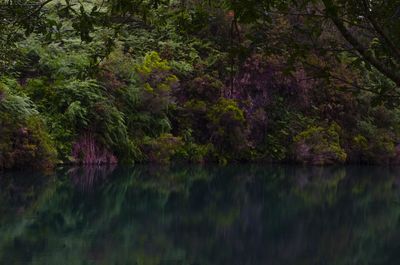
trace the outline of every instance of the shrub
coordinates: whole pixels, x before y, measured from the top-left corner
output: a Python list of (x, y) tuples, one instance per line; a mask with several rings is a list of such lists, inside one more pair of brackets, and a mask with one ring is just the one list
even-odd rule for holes
[(346, 153), (340, 144), (340, 136), (339, 136), (341, 129), (336, 123), (333, 123), (327, 128), (319, 126), (312, 126), (294, 137), (294, 156), (296, 160), (304, 164), (321, 165), (340, 163), (345, 162), (347, 157)]
[(168, 115), (169, 109), (174, 106), (174, 100), (171, 92), (174, 87), (178, 86), (178, 80), (176, 76), (171, 73), (171, 69), (167, 61), (161, 59), (157, 52), (148, 52), (135, 67), (135, 73), (137, 78), (136, 82), (131, 84), (122, 90), (120, 95), (121, 108), (125, 114), (129, 135), (140, 140), (143, 137), (148, 136), (152, 138), (156, 138), (162, 134), (171, 132), (171, 124)]
[(214, 103), (218, 101), (222, 94), (224, 86), (222, 82), (215, 78), (208, 74), (196, 77), (192, 80), (189, 81), (181, 91), (179, 91), (179, 96), (181, 100), (189, 100), (187, 99), (195, 100), (199, 100), (210, 103)]
[(391, 131), (383, 128), (379, 128), (374, 124), (369, 121), (360, 121), (357, 125), (357, 130), (358, 134), (354, 136), (351, 142), (351, 159), (356, 162), (371, 163), (375, 163), (380, 164), (389, 163), (395, 158), (396, 152), (396, 139), (395, 134)]
[(205, 162), (210, 151), (210, 145), (208, 144), (204, 145), (198, 144), (191, 142), (189, 142), (184, 145), (181, 151), (178, 155), (178, 158), (181, 158), (182, 160), (194, 163), (201, 163)]
[(196, 143), (194, 138), (193, 137), (193, 131), (190, 129), (186, 129), (182, 134), (182, 139), (184, 140), (184, 144), (181, 149), (180, 149), (176, 155), (176, 158), (187, 162), (196, 163), (203, 163), (207, 159), (211, 149), (211, 145), (209, 144), (200, 144)]
[(5, 168), (27, 167), (46, 168), (52, 167), (56, 162), (56, 152), (50, 137), (47, 132), (43, 121), (39, 116), (34, 104), (23, 94), (18, 95), (15, 91), (16, 87), (16, 83), (11, 80), (0, 81), (0, 92), (1, 96), (0, 103), (0, 169)]
[(219, 152), (220, 152), (228, 157), (232, 156), (232, 158), (239, 157), (240, 152), (244, 150), (247, 146), (246, 137), (247, 134), (246, 129), (246, 122), (243, 111), (238, 107), (237, 103), (233, 100), (222, 98), (214, 105), (213, 105), (207, 115), (209, 122), (208, 126), (210, 130), (211, 136), (210, 140)]
[(165, 164), (170, 163), (173, 157), (180, 151), (183, 146), (183, 142), (180, 137), (176, 137), (171, 134), (161, 134), (158, 138), (146, 139), (142, 147), (143, 153), (147, 156), (147, 160), (150, 162)]
[(114, 154), (113, 154), (103, 146), (98, 143), (93, 135), (94, 134), (87, 133), (82, 136), (73, 144), (72, 155), (75, 163), (87, 165), (115, 164), (118, 161)]
[(140, 102), (142, 107), (151, 113), (158, 114), (168, 109), (168, 107), (173, 101), (171, 94), (171, 89), (178, 85), (178, 78), (170, 72), (171, 68), (167, 62), (167, 61), (161, 59), (157, 52), (151, 52), (146, 54), (141, 63), (137, 65), (136, 70), (138, 74), (142, 89), (141, 92)]

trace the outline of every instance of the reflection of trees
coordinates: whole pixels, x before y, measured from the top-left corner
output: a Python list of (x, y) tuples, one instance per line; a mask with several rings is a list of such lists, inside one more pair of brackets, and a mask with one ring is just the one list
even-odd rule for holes
[(5, 217), (9, 217), (14, 214), (22, 214), (27, 209), (32, 208), (37, 200), (52, 183), (53, 178), (51, 176), (43, 175), (33, 172), (22, 172), (18, 171), (14, 172), (0, 172), (0, 222)]
[(116, 166), (115, 164), (110, 164), (112, 165), (107, 165), (103, 166), (99, 165), (89, 165), (82, 167), (73, 167), (68, 170), (68, 174), (75, 186), (77, 186), (80, 190), (85, 191), (90, 191), (96, 183), (103, 181), (115, 170)]
[(160, 168), (141, 166), (142, 167), (107, 169), (95, 168), (70, 170), (68, 178), (63, 171), (49, 192), (40, 190), (41, 196), (31, 197), (34, 202), (29, 204), (30, 210), (14, 221), (6, 221), (0, 228), (0, 264), (215, 264), (394, 264), (400, 231), (398, 222), (400, 215), (398, 180), (400, 175), (396, 170), (373, 167), (321, 168), (308, 168), (273, 166), (232, 166), (224, 168), (182, 167)]

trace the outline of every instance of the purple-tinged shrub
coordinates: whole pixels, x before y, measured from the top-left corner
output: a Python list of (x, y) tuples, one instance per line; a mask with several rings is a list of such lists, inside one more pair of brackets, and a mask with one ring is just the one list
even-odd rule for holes
[(93, 134), (91, 133), (86, 133), (76, 141), (73, 145), (72, 152), (72, 156), (75, 163), (86, 165), (93, 165), (112, 164), (116, 164), (118, 161), (116, 157), (113, 153), (103, 146), (97, 142)]
[(225, 96), (237, 99), (244, 102), (251, 102), (248, 108), (250, 112), (255, 109), (266, 106), (273, 101), (275, 96), (278, 95), (290, 99), (290, 103), (303, 106), (308, 105), (308, 93), (313, 84), (307, 77), (305, 71), (300, 67), (294, 72), (287, 74), (285, 62), (277, 58), (266, 58), (257, 54), (248, 58), (237, 74), (234, 78), (232, 87), (226, 91)]
[[(301, 68), (289, 74), (286, 73), (286, 68), (285, 61), (278, 58), (266, 58), (259, 54), (255, 54), (248, 58), (241, 67), (236, 75), (230, 88), (226, 90), (224, 95), (237, 101), (241, 109), (243, 109), (249, 132), (248, 137), (249, 144), (258, 150), (260, 156), (267, 160), (269, 155), (274, 159), (283, 159), (285, 155), (281, 146), (287, 146), (290, 136), (282, 137), (291, 131), (287, 117), (296, 116), (291, 113), (299, 113), (307, 108), (310, 104), (310, 94), (313, 84), (307, 77), (305, 71)], [(271, 146), (271, 140), (272, 138), (273, 146)], [(272, 151), (279, 150), (279, 152)]]

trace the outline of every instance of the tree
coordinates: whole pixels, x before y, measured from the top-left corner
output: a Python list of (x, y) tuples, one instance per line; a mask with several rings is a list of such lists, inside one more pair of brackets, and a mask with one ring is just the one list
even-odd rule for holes
[[(297, 27), (303, 28), (303, 33), (306, 32), (305, 26), (313, 39), (320, 36), (326, 31), (330, 29), (330, 25), (334, 25), (337, 31), (342, 37), (344, 42), (334, 42), (337, 46), (335, 50), (331, 49), (335, 54), (346, 52), (356, 56), (358, 58), (351, 63), (358, 63), (363, 62), (363, 66), (372, 66), (395, 84), (398, 89), (400, 86), (400, 48), (397, 44), (400, 40), (400, 2), (395, 0), (320, 0), (316, 1), (306, 0), (301, 1), (283, 0), (279, 1), (273, 0), (264, 0), (260, 1), (250, 0), (242, 1), (228, 0), (229, 8), (233, 9), (237, 20), (243, 23), (273, 23), (273, 18), (279, 14), (295, 18), (303, 24)], [(323, 49), (327, 47), (317, 47)]]
[[(400, 49), (397, 44), (400, 40), (400, 4), (398, 0), (304, 0), (300, 1), (284, 0), (213, 0), (206, 3), (211, 6), (225, 8), (234, 12), (233, 24), (237, 27), (237, 23), (257, 24), (264, 23), (274, 23), (274, 15), (279, 14), (295, 17), (305, 25), (295, 25), (302, 28), (313, 25), (307, 29), (310, 34), (319, 36), (333, 24), (343, 39), (343, 43), (335, 43), (342, 47), (337, 47), (336, 54), (346, 52), (357, 57), (352, 63), (363, 63), (363, 66), (372, 66), (384, 76), (393, 82), (397, 88), (400, 87)], [(138, 21), (145, 23), (153, 10), (157, 10), (164, 5), (169, 5), (173, 8), (192, 8), (196, 5), (205, 5), (199, 1), (125, 0), (116, 0), (94, 1), (89, 9), (84, 7), (85, 3), (72, 0), (59, 1), (55, 0), (44, 0), (40, 2), (31, 0), (7, 0), (0, 9), (0, 13), (4, 19), (0, 24), (0, 30), (1, 36), (0, 43), (4, 50), (0, 51), (0, 60), (5, 64), (9, 55), (8, 51), (14, 42), (23, 37), (22, 31), (26, 34), (37, 31), (44, 33), (49, 33), (55, 25), (55, 21), (45, 16), (47, 6), (52, 5), (56, 7), (58, 16), (74, 21), (73, 26), (83, 41), (91, 41), (90, 33), (94, 30), (95, 25), (111, 26)]]

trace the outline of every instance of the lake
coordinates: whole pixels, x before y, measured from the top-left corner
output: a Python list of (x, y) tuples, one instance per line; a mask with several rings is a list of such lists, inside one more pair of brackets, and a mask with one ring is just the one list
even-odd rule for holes
[(10, 172), (0, 174), (0, 264), (89, 265), (93, 264), (110, 265), (176, 265), (231, 265), (264, 264), (295, 265), (400, 264), (400, 168), (375, 167), (371, 166), (321, 167), (238, 165), (223, 167), (213, 166), (209, 167), (176, 165), (167, 168), (154, 166), (61, 168), (51, 174), (42, 174), (35, 172)]

